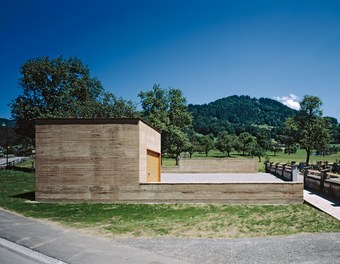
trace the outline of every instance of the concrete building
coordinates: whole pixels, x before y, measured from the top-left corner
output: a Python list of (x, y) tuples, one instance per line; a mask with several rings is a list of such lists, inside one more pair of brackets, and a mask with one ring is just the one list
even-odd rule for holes
[(113, 202), (138, 203), (195, 203), (252, 204), (286, 204), (303, 202), (303, 182), (259, 182), (229, 181), (217, 183), (213, 182), (185, 182), (185, 173), (229, 173), (233, 172), (242, 173), (252, 173), (252, 177), (256, 177), (257, 167), (257, 161), (244, 159), (240, 160), (231, 159), (182, 161), (182, 166), (169, 169), (174, 173), (183, 173), (183, 180), (179, 182), (162, 182), (160, 172), (161, 134), (140, 119), (54, 119), (50, 120), (36, 120), (36, 200), (43, 201)]
[(76, 200), (109, 201), (119, 200), (120, 187), (137, 186), (141, 183), (148, 182), (160, 182), (160, 160), (161, 144), (160, 133), (141, 120), (137, 119), (53, 119), (49, 120), (36, 120), (36, 200)]

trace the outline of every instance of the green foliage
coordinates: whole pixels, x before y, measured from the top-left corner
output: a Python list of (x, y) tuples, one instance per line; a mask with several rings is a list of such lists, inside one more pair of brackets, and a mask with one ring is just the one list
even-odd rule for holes
[(190, 148), (190, 142), (185, 132), (192, 125), (192, 117), (187, 108), (186, 100), (181, 91), (181, 90), (172, 88), (168, 89), (163, 89), (158, 85), (154, 85), (152, 90), (139, 93), (143, 110), (142, 113), (143, 118), (149, 123), (161, 131), (162, 143), (162, 154), (166, 153), (175, 154), (177, 163), (180, 153), (185, 150)]
[(329, 130), (330, 126), (328, 121), (322, 117), (322, 112), (320, 108), (322, 104), (322, 102), (318, 97), (305, 95), (301, 103), (301, 110), (292, 117), (287, 119), (285, 123), (286, 133), (287, 137), (286, 138), (288, 143), (298, 143), (302, 149), (306, 149), (306, 164), (308, 164), (312, 150), (318, 150), (320, 151), (327, 147), (330, 141), (330, 132)]
[(186, 149), (184, 150), (187, 151), (189, 154), (191, 159), (193, 153), (196, 152), (202, 152), (204, 151), (203, 148), (200, 143), (203, 136), (203, 135), (197, 133), (191, 128), (187, 130), (187, 136), (189, 140), (189, 143)]
[(214, 139), (213, 135), (209, 134), (211, 135), (206, 135), (201, 137), (199, 142), (204, 151), (206, 156), (208, 156), (208, 152), (214, 148)]
[(282, 151), (282, 149), (280, 145), (277, 141), (273, 140), (272, 140), (270, 145), (270, 149), (269, 150), (273, 152), (273, 153), (275, 157), (276, 153), (277, 153)]
[(336, 144), (340, 144), (340, 124), (337, 123), (337, 119), (336, 118), (328, 117), (324, 117), (324, 119), (326, 119), (331, 126), (331, 133), (332, 137), (331, 139), (331, 143)]
[(243, 153), (244, 156), (246, 151), (248, 151), (249, 153), (255, 140), (254, 137), (247, 132), (244, 132), (240, 134), (238, 138), (240, 143), (240, 149)]
[(12, 101), (11, 107), (12, 115), (15, 120), (18, 134), (32, 140), (34, 139), (34, 125), (35, 119), (44, 118), (89, 118), (130, 117), (135, 116), (135, 107), (132, 102), (127, 102), (122, 99), (118, 99), (112, 94), (105, 92), (100, 82), (96, 79), (91, 77), (89, 68), (76, 58), (65, 59), (61, 56), (53, 59), (46, 57), (31, 59), (25, 62), (20, 68), (21, 77), (19, 83), (22, 90), (22, 94)]
[(218, 134), (217, 140), (215, 145), (218, 150), (224, 153), (227, 153), (228, 157), (230, 157), (230, 153), (234, 148), (236, 140), (237, 142), (237, 137), (234, 135), (227, 134), (229, 133), (225, 131)]
[(261, 156), (264, 156), (265, 155), (265, 151), (255, 140), (254, 142), (250, 144), (249, 150), (249, 154), (253, 157), (258, 157), (260, 163), (261, 161)]
[(332, 128), (333, 142), (335, 144), (340, 144), (340, 124), (337, 124), (337, 126), (333, 126)]

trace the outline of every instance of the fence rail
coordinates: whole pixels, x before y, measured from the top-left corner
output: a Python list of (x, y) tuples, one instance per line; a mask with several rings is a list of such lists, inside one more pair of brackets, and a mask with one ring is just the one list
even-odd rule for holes
[(284, 180), (289, 181), (297, 181), (297, 177), (298, 167), (295, 163), (293, 164), (283, 164), (270, 162), (266, 162), (265, 165), (265, 171), (268, 173), (270, 173)]
[(329, 197), (334, 198), (337, 200), (340, 200), (340, 174), (334, 173), (333, 173), (331, 168), (327, 168), (319, 170), (315, 170), (310, 167), (305, 167), (304, 170), (304, 188), (319, 192)]

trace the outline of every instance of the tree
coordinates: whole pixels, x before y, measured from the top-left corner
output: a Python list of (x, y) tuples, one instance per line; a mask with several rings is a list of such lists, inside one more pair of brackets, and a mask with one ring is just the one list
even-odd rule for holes
[(240, 147), (243, 153), (243, 155), (245, 155), (245, 151), (249, 151), (252, 143), (254, 142), (254, 137), (247, 132), (244, 132), (239, 135), (239, 137)]
[(267, 150), (269, 150), (271, 146), (271, 142), (269, 137), (269, 133), (268, 130), (260, 129), (257, 133), (255, 139), (251, 144), (250, 142), (250, 153), (254, 158), (254, 156), (258, 157), (259, 161), (260, 163), (261, 161), (261, 156), (264, 156)]
[(149, 123), (161, 131), (162, 143), (162, 154), (167, 153), (175, 154), (176, 158), (176, 163), (178, 166), (178, 162), (181, 151), (189, 147), (190, 143), (185, 132), (192, 124), (192, 117), (187, 108), (186, 98), (182, 94), (181, 90), (171, 88), (167, 89), (163, 89), (158, 85), (154, 85), (152, 90), (144, 92), (143, 91), (139, 93), (143, 110), (142, 113), (142, 117)]
[(179, 160), (181, 152), (185, 151), (186, 150), (190, 147), (190, 142), (187, 136), (180, 128), (173, 125), (170, 125), (168, 129), (167, 129), (165, 133), (168, 146), (167, 150), (168, 150), (169, 153), (175, 154), (176, 161), (176, 165), (179, 165)]
[(330, 134), (329, 129), (330, 125), (327, 120), (322, 117), (322, 112), (321, 108), (322, 102), (318, 97), (314, 96), (305, 95), (301, 103), (300, 102), (301, 109), (293, 117), (289, 118), (285, 121), (285, 128), (289, 139), (299, 144), (301, 148), (306, 150), (306, 164), (309, 164), (310, 156), (312, 150), (319, 150), (325, 148), (329, 144), (330, 140)]
[(263, 129), (261, 129), (256, 135), (256, 140), (257, 144), (263, 151), (264, 152), (270, 149), (271, 145), (270, 136), (268, 131)]
[(214, 148), (214, 138), (212, 134), (208, 135), (206, 135), (201, 138), (200, 140), (200, 144), (202, 147), (204, 151), (206, 156), (208, 156), (208, 152)]
[(34, 123), (35, 119), (44, 118), (89, 118), (124, 117), (132, 117), (136, 115), (135, 107), (132, 102), (121, 99), (117, 99), (113, 94), (105, 92), (100, 82), (95, 78), (91, 78), (89, 68), (82, 63), (78, 58), (70, 58), (66, 60), (62, 56), (52, 59), (46, 57), (31, 59), (25, 62), (20, 68), (20, 72), (22, 76), (19, 81), (19, 85), (22, 90), (22, 94), (12, 101), (11, 106), (12, 116), (16, 121), (16, 130), (18, 135), (25, 137), (34, 143), (35, 132)]
[(339, 144), (340, 142), (340, 124), (338, 124), (337, 119), (332, 117), (323, 117), (330, 123), (331, 127), (331, 143), (335, 144)]
[(227, 156), (230, 157), (230, 153), (233, 149), (235, 144), (235, 136), (233, 135), (227, 134), (229, 133), (225, 131), (220, 133), (219, 132), (216, 143), (216, 148), (220, 151), (224, 153), (227, 153)]
[(261, 161), (261, 156), (264, 156), (265, 154), (265, 152), (263, 148), (255, 141), (254, 141), (250, 144), (249, 148), (250, 150), (249, 152), (252, 156), (253, 158), (254, 156), (258, 157), (260, 163)]
[(200, 144), (200, 139), (202, 136), (202, 135), (197, 133), (191, 128), (187, 131), (187, 135), (190, 143), (185, 150), (186, 151), (189, 153), (191, 159), (194, 152), (202, 152), (203, 150), (202, 146)]
[(277, 141), (273, 140), (272, 141), (270, 147), (270, 151), (272, 151), (275, 157), (276, 155), (277, 152), (281, 152), (282, 150), (281, 146), (280, 145)]
[(340, 144), (340, 124), (338, 124), (333, 130), (333, 139), (335, 140), (333, 140), (335, 144)]

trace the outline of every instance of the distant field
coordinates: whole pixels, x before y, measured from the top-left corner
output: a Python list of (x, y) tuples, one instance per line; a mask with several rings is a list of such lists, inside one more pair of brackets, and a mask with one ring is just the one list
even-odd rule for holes
[[(272, 152), (267, 152), (266, 156), (268, 157), (271, 162), (278, 163), (276, 162), (285, 163), (290, 163), (291, 161), (300, 162), (305, 162), (306, 158), (306, 151), (299, 149), (296, 153), (292, 154), (286, 154), (282, 152), (276, 153), (275, 157)], [(315, 156), (313, 154), (310, 158), (310, 163), (315, 163), (318, 161), (327, 161), (332, 163), (340, 159), (340, 153), (330, 155), (322, 156)], [(194, 153), (192, 158), (222, 158), (227, 156), (217, 150), (213, 150), (208, 152), (208, 157), (206, 157), (205, 153)], [(166, 157), (163, 160), (163, 166), (175, 166), (175, 159)], [(252, 158), (248, 156), (243, 156), (237, 153), (238, 152), (234, 152), (230, 154), (232, 158)], [(264, 171), (264, 162), (266, 157), (261, 157), (261, 161), (258, 165), (259, 171)]]

